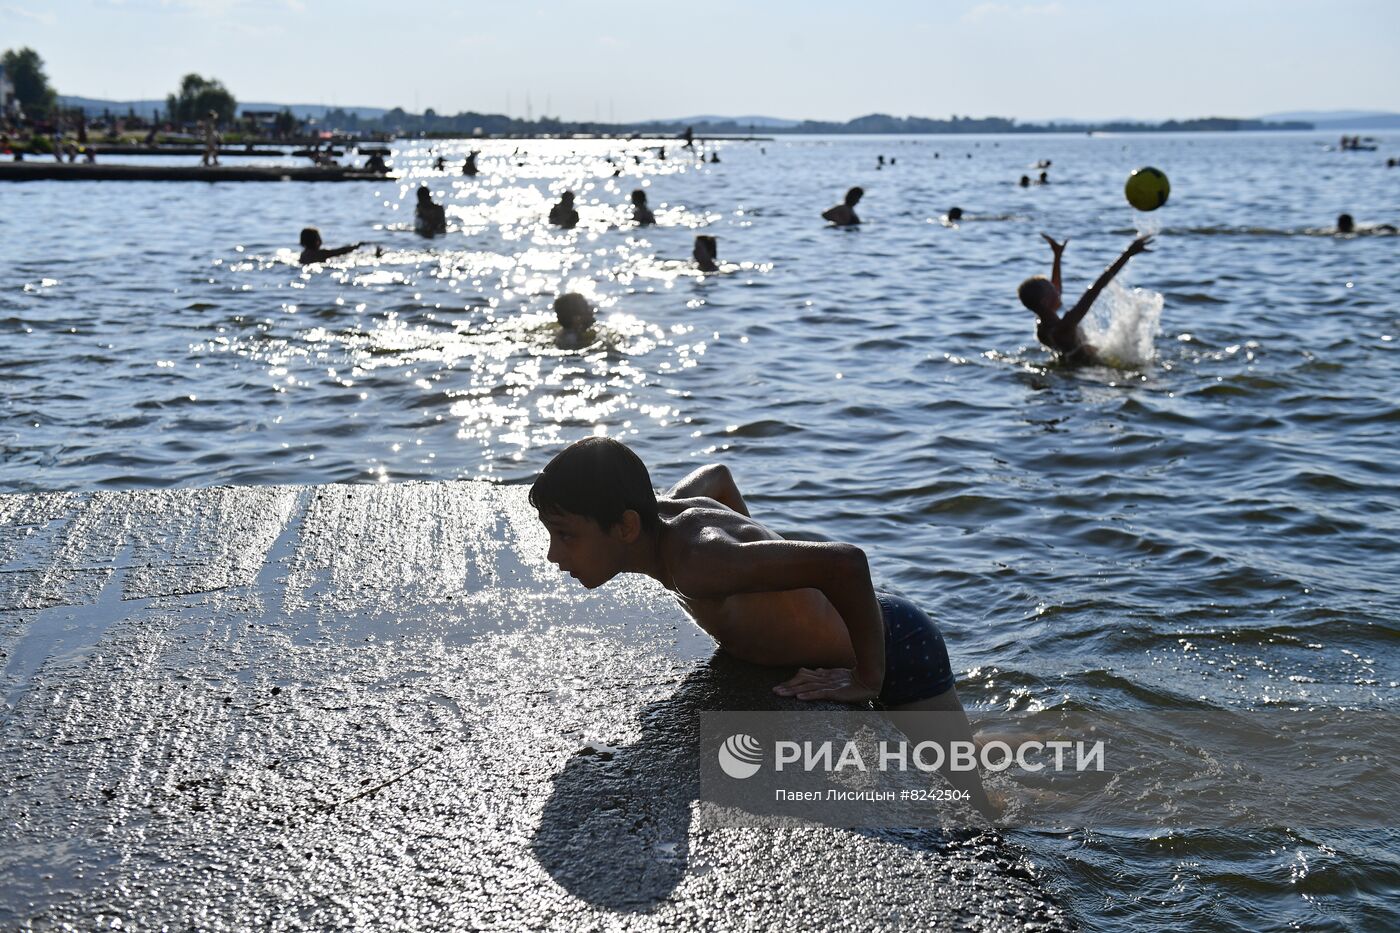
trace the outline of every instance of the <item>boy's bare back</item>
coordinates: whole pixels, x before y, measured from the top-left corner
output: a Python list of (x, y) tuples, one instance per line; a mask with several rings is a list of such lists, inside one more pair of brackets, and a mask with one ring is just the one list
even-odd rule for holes
[(734, 592), (728, 586), (727, 567), (732, 559), (743, 560), (741, 544), (764, 541), (784, 542), (788, 547), (801, 548), (802, 542), (789, 542), (754, 519), (710, 498), (658, 498), (664, 530), (661, 554), (671, 589), (687, 613), (729, 653), (748, 662), (769, 665), (820, 665), (849, 668), (856, 662), (848, 631), (838, 611), (819, 590), (808, 588), (762, 592)]

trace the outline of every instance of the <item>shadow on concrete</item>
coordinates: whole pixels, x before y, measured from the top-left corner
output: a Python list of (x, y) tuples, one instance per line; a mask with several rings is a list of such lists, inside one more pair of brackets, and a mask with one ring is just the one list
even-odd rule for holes
[(684, 877), (688, 862), (692, 803), (699, 797), (698, 737), (700, 712), (719, 709), (776, 709), (771, 688), (776, 681), (773, 670), (752, 666), (718, 652), (687, 676), (672, 695), (643, 709), (641, 740), (617, 749), (586, 747), (576, 754), (556, 777), (533, 842), (534, 855), (554, 879), (571, 894), (594, 905), (620, 911), (645, 912), (660, 906)]
[[(781, 670), (748, 664), (718, 652), (687, 676), (672, 695), (642, 710), (642, 737), (635, 743), (615, 749), (593, 745), (580, 749), (556, 777), (532, 844), (534, 855), (552, 878), (572, 895), (598, 907), (633, 913), (649, 912), (663, 905), (688, 871), (692, 804), (700, 797), (699, 760), (700, 712), (729, 710), (850, 709), (838, 704), (808, 704), (776, 698), (771, 688), (784, 678)], [(911, 849), (926, 850), (941, 848), (966, 832), (925, 829), (848, 830)]]

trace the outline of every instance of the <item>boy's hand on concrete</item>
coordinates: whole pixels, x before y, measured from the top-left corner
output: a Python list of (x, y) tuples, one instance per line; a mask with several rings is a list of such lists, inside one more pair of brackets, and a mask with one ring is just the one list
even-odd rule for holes
[(845, 668), (831, 669), (815, 669), (801, 668), (795, 676), (775, 687), (774, 692), (781, 696), (789, 696), (804, 700), (828, 700), (853, 703), (874, 699), (878, 692), (861, 682), (852, 669)]

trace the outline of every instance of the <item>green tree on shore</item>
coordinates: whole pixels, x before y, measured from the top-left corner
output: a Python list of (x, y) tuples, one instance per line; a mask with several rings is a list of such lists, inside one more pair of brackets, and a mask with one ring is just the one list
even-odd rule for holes
[(56, 92), (49, 84), (43, 68), (43, 60), (33, 49), (25, 47), (18, 50), (6, 50), (0, 58), (0, 65), (15, 87), (15, 95), (26, 115), (40, 118), (48, 116), (56, 105)]
[(229, 123), (233, 120), (237, 104), (232, 94), (216, 79), (207, 80), (198, 74), (192, 73), (183, 77), (178, 94), (167, 95), (166, 107), (172, 121), (178, 123), (190, 123), (207, 118), (210, 112), (217, 114), (218, 123)]

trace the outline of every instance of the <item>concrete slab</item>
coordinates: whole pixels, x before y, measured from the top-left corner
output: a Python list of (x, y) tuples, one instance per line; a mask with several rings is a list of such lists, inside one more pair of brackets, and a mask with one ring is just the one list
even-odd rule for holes
[(778, 709), (771, 673), (726, 660), (650, 581), (626, 580), (588, 594), (546, 565), (545, 540), (520, 488), (448, 483), (371, 486), (273, 487), (0, 496), (0, 686), (6, 703), (0, 735), (0, 924), (8, 928), (154, 928), (215, 930), (364, 928), (418, 930), (895, 929), (1058, 930), (1073, 926), (1038, 885), (1021, 852), (992, 833), (950, 840), (928, 833), (864, 833), (828, 828), (703, 828), (695, 753), (695, 716), (703, 709)]

